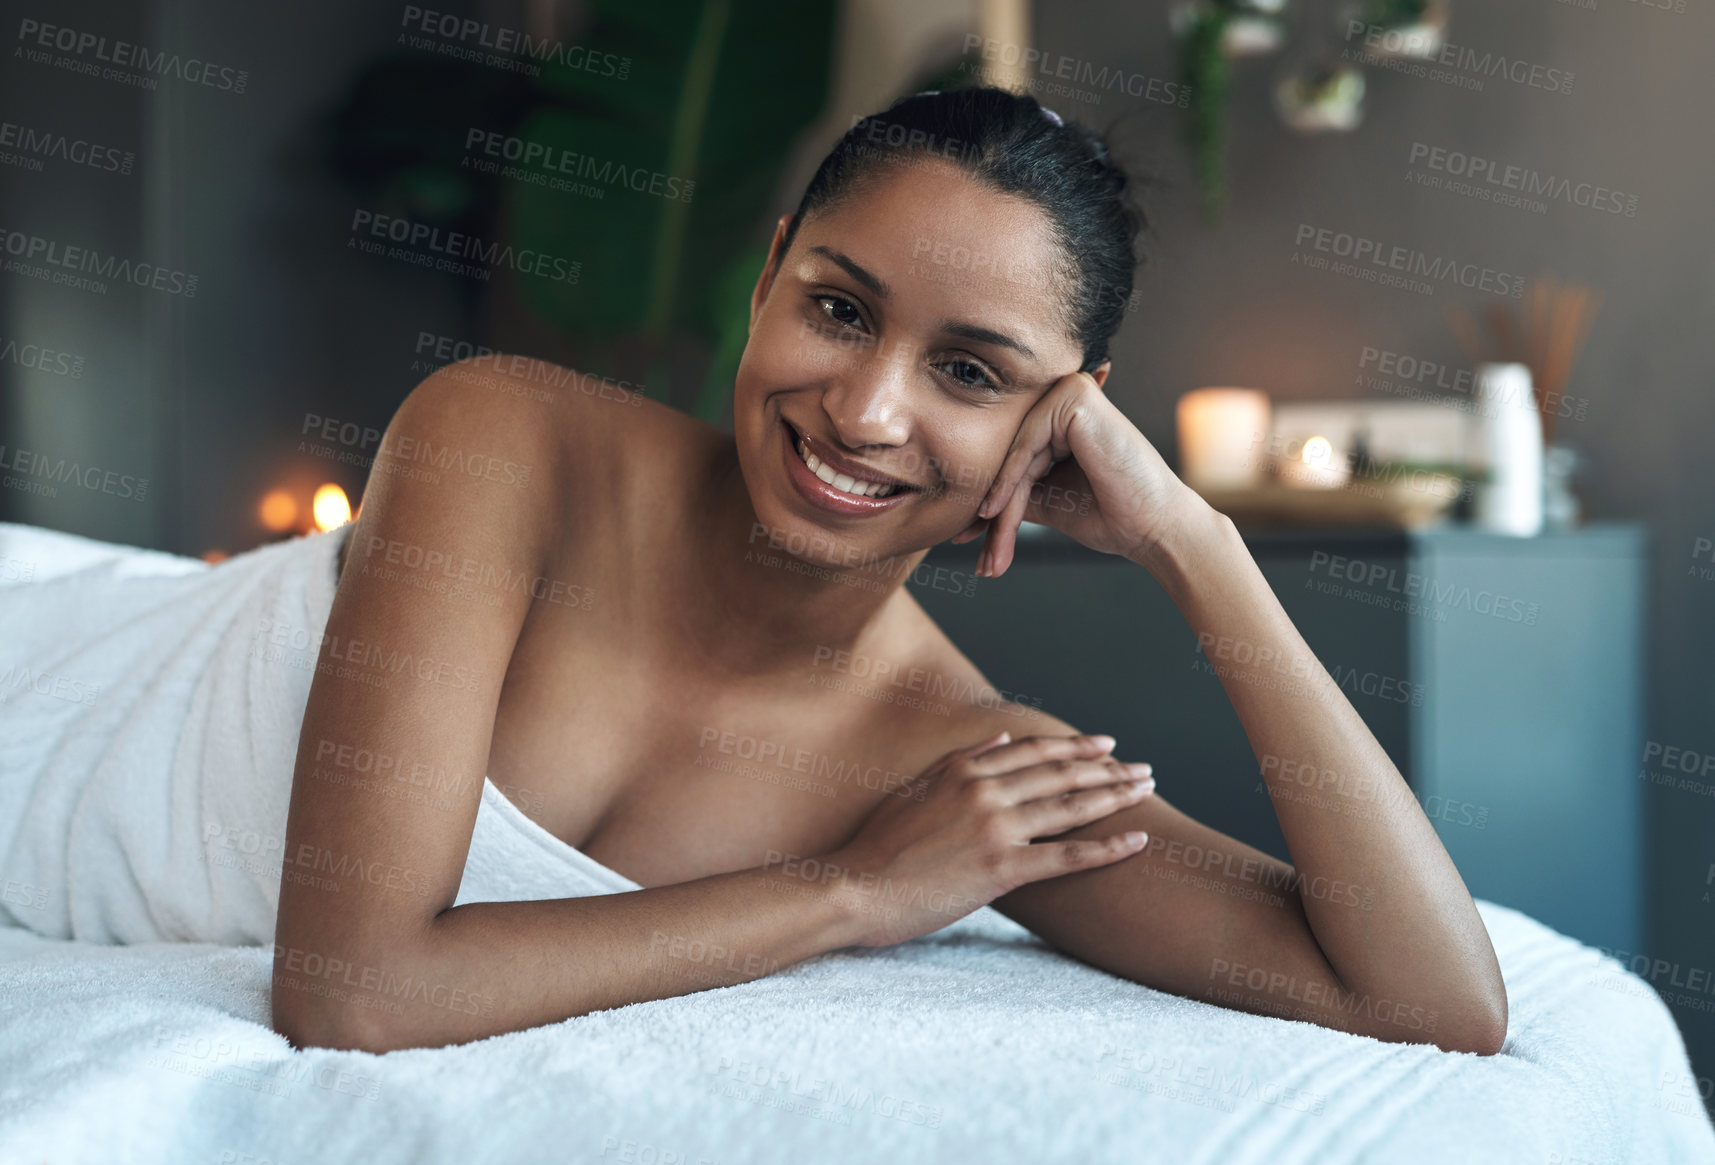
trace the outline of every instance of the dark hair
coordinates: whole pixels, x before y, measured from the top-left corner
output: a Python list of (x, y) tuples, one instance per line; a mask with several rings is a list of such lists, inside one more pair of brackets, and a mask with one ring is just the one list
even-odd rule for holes
[(1107, 348), (1132, 294), (1136, 236), (1147, 225), (1142, 212), (1133, 205), (1127, 172), (1111, 160), (1104, 137), (1076, 122), (1048, 113), (1034, 98), (993, 87), (975, 86), (950, 91), (921, 93), (896, 101), (887, 111), (857, 121), (820, 163), (786, 229), (784, 255), (805, 218), (841, 202), (869, 182), (918, 157), (945, 158), (995, 190), (1029, 199), (1047, 215), (1066, 261), (1064, 326), (1083, 351), (1082, 371), (1091, 371), (1107, 359)]

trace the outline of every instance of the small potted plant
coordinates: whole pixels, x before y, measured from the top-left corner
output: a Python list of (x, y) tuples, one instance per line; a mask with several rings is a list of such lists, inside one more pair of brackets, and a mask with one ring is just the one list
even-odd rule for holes
[(1365, 26), (1363, 52), (1369, 56), (1379, 58), (1431, 59), (1444, 47), (1449, 12), (1446, 0), (1356, 0), (1346, 7), (1344, 28), (1350, 30), (1355, 23)]

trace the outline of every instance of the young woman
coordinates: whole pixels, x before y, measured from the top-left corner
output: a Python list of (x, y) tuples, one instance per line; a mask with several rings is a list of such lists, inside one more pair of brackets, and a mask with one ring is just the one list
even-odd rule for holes
[[(751, 979), (825, 951), (904, 942), (988, 904), (1068, 954), (1152, 988), (1387, 1039), (1493, 1055), (1506, 1037), (1506, 998), (1492, 946), (1463, 882), (1394, 766), (1288, 620), (1230, 523), (1186, 487), (1105, 395), (1108, 343), (1130, 291), (1138, 217), (1100, 139), (1025, 98), (989, 88), (917, 95), (854, 127), (823, 162), (795, 213), (781, 220), (751, 302), (751, 338), (735, 379), (733, 435), (534, 360), (486, 357), (441, 369), (403, 402), (383, 439), (355, 526), (348, 529), (298, 739), (275, 927), (274, 1025), (296, 1044), (379, 1050), (454, 1044), (603, 1009)], [(1222, 678), (1275, 797), (1291, 868), (1185, 817), (1154, 791), (1147, 764), (1121, 763), (1113, 740), (1000, 699), (900, 585), (933, 544), (985, 538), (979, 574), (1005, 574), (1021, 520), (1042, 522), (1151, 572), (1205, 643), (1240, 643), (1281, 667)], [(631, 890), (492, 902), (459, 896), (479, 858), (490, 787)], [(444, 797), (383, 796), (368, 769), (433, 772)], [(1307, 767), (1334, 778), (1308, 801), (1278, 775)]]

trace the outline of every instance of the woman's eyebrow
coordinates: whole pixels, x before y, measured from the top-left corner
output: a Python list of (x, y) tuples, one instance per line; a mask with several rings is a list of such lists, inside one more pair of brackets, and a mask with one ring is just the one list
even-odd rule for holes
[(1010, 348), (1032, 360), (1036, 358), (1035, 353), (1024, 344), (1003, 333), (973, 324), (955, 322), (942, 325), (942, 332), (981, 342)]
[[(942, 325), (942, 332), (979, 342), (1013, 349), (1028, 359), (1035, 360), (1037, 356), (1029, 347), (1007, 335), (975, 324), (953, 322)], [(880, 299), (888, 299), (891, 293), (886, 283), (846, 255), (823, 245), (809, 247), (811, 253), (819, 254), (831, 260)]]
[(887, 299), (891, 296), (888, 285), (846, 255), (822, 245), (817, 245), (808, 249), (813, 253), (821, 254), (838, 265), (868, 290), (881, 299)]

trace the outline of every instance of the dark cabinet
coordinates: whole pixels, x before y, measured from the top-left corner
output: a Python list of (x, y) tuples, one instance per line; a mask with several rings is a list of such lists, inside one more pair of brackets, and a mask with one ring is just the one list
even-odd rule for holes
[[(1302, 634), (1400, 769), (1475, 895), (1514, 907), (1588, 943), (1626, 950), (1641, 949), (1642, 916), (1643, 533), (1636, 526), (1600, 525), (1529, 539), (1494, 536), (1456, 527), (1420, 532), (1257, 533), (1246, 536), (1252, 554)], [(962, 572), (974, 566), (976, 545), (937, 547), (915, 575), (914, 595), (995, 686), (1087, 730), (1115, 735), (1121, 758), (1154, 763), (1160, 794), (1190, 815), (1281, 858), (1289, 858), (1257, 764), (1214, 670), (1173, 604), (1142, 568), (1086, 549), (1050, 530), (1024, 538), (1008, 575), (970, 587), (937, 587), (933, 567)]]

